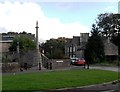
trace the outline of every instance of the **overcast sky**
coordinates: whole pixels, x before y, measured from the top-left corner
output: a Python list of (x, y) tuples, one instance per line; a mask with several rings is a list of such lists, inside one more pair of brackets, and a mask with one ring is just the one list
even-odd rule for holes
[(105, 12), (112, 13), (117, 13), (118, 11), (118, 1), (120, 0), (114, 0), (100, 1), (96, 2), (95, 0), (86, 0), (88, 1), (82, 0), (73, 0), (75, 1), (69, 0), (62, 0), (64, 1), (57, 0), (55, 3), (55, 0), (50, 0), (49, 2), (46, 0), (45, 1), (41, 0), (0, 0), (0, 33), (5, 32), (11, 31), (16, 32), (20, 32), (24, 31), (32, 33), (36, 34), (35, 33), (36, 20), (39, 24), (39, 38), (40, 42), (47, 40), (51, 38), (66, 37), (72, 38), (72, 36), (79, 36), (81, 32), (82, 33), (89, 32), (91, 31), (91, 26), (94, 22), (95, 24), (95, 19), (97, 18), (98, 14), (105, 13)]

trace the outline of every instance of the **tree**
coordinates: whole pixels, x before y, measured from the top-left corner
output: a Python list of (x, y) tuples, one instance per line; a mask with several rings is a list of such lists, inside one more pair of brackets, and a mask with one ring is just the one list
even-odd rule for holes
[(98, 25), (99, 30), (101, 30), (101, 35), (106, 37), (110, 39), (113, 43), (117, 45), (119, 49), (119, 56), (120, 54), (120, 42), (119, 44), (120, 36), (120, 14), (106, 13), (104, 14), (100, 14), (99, 13), (98, 18), (96, 22), (97, 27)]
[(65, 38), (59, 38), (57, 39), (52, 39), (48, 40), (43, 44), (42, 45), (43, 50), (44, 48), (45, 54), (46, 56), (51, 59), (59, 59), (64, 58), (64, 52), (65, 48), (64, 50), (65, 42)]
[(88, 40), (87, 45), (86, 43), (86, 48), (84, 53), (85, 59), (87, 62), (88, 63), (95, 63), (102, 62), (104, 58), (104, 45), (101, 39), (101, 37), (99, 33), (100, 32), (94, 23), (92, 26), (91, 36)]
[(19, 47), (20, 51), (25, 51), (32, 50), (36, 48), (36, 44), (31, 40), (25, 37), (21, 36), (19, 37), (14, 38), (13, 43), (12, 41), (10, 48), (9, 46), (9, 51), (17, 51), (17, 46), (19, 42)]
[(102, 14), (98, 15), (98, 21), (97, 19), (96, 23), (99, 28), (100, 29), (101, 29), (102, 34), (105, 36), (110, 38), (110, 40), (112, 36), (116, 36), (118, 32), (119, 33), (120, 33), (119, 28), (120, 30), (120, 14), (104, 13), (106, 14)]

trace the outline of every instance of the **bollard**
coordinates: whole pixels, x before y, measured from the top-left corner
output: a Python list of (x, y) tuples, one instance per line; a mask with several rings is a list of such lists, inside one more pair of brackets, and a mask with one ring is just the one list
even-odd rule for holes
[(50, 61), (50, 70), (52, 70), (52, 63)]
[(46, 68), (49, 69), (49, 65), (47, 61), (47, 65)]
[(86, 65), (87, 64), (84, 64), (84, 70)]
[(41, 70), (41, 63), (39, 63), (39, 70)]

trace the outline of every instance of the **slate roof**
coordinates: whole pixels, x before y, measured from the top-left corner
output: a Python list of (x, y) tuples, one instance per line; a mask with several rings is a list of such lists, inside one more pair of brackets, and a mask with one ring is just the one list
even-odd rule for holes
[(105, 55), (118, 55), (118, 47), (114, 44), (110, 42), (106, 41), (104, 44), (104, 47)]

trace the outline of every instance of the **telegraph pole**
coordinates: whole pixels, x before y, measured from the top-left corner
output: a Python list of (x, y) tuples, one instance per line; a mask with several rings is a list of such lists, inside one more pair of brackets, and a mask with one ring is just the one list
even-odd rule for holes
[(35, 26), (36, 30), (36, 44), (37, 56), (38, 68), (38, 70), (41, 70), (42, 65), (41, 52), (39, 51), (39, 47), (38, 34), (38, 27), (39, 29), (38, 25), (38, 21), (36, 21), (36, 28)]

